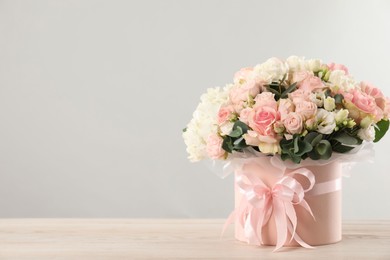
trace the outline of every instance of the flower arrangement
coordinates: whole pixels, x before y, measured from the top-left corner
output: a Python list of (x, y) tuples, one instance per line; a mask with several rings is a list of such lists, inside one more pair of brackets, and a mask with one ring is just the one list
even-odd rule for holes
[(234, 75), (233, 83), (223, 87), (209, 88), (201, 97), (201, 101), (193, 115), (193, 118), (184, 130), (183, 135), (190, 161), (197, 161), (206, 158), (226, 160), (235, 153), (252, 149), (265, 155), (279, 155), (282, 160), (290, 160), (297, 164), (308, 158), (315, 160), (327, 160), (335, 153), (345, 153), (367, 141), (377, 142), (384, 136), (389, 127), (390, 101), (379, 89), (368, 83), (355, 81), (343, 64), (324, 64), (321, 60), (315, 59), (306, 60), (292, 55), (284, 61), (276, 58), (272, 58), (263, 63), (250, 68), (243, 68)]

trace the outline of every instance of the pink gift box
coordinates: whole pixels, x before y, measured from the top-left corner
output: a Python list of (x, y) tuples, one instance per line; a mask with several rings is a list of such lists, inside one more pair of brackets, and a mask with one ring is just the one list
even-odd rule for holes
[[(305, 192), (303, 198), (312, 211), (313, 217), (310, 213), (301, 203), (293, 205), (297, 220), (296, 230), (295, 234), (305, 243), (311, 246), (330, 244), (338, 242), (342, 239), (341, 224), (341, 182), (342, 170), (341, 163), (337, 161), (330, 162), (325, 165), (312, 165), (291, 169), (287, 168), (283, 170), (275, 166), (271, 162), (271, 157), (258, 157), (244, 160), (236, 169), (235, 175), (236, 179), (235, 186), (235, 212), (236, 216), (240, 207), (240, 203), (248, 203), (245, 196), (251, 196), (244, 192), (237, 182), (238, 177), (249, 173), (259, 179), (271, 190), (282, 178), (291, 174), (300, 169), (310, 173), (310, 176), (314, 176), (315, 181), (311, 189)], [(248, 223), (242, 223), (246, 221), (248, 217), (248, 213), (241, 215), (244, 219), (241, 223), (237, 218), (235, 220), (235, 235), (236, 239), (253, 244), (273, 245), (277, 245), (277, 227), (275, 219), (275, 207), (272, 207), (272, 198), (271, 201), (271, 214), (269, 220), (256, 228), (257, 235), (261, 236), (262, 242), (252, 242), (245, 230), (245, 224), (248, 229)], [(293, 175), (295, 185), (302, 185), (302, 188), (307, 189), (310, 185), (310, 181), (305, 176), (298, 174)], [(287, 240), (282, 244), (285, 246), (299, 246), (295, 238), (291, 240), (291, 230), (287, 230)], [(258, 211), (257, 218), (265, 208), (255, 208), (253, 209)], [(286, 222), (292, 223), (287, 216)], [(260, 189), (258, 187), (253, 190)]]

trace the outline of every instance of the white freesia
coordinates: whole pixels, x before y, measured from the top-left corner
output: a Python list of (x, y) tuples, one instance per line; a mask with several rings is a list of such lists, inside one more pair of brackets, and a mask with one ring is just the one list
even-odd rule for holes
[(209, 88), (201, 97), (201, 101), (193, 114), (193, 117), (187, 126), (186, 130), (183, 134), (184, 141), (187, 147), (187, 151), (189, 155), (189, 160), (193, 162), (198, 161), (207, 157), (206, 148), (206, 141), (210, 134), (214, 134), (218, 132), (217, 119), (217, 115), (219, 108), (229, 100), (229, 92), (233, 85), (228, 85), (223, 88), (218, 87), (214, 88)]
[(331, 134), (334, 130), (336, 126), (335, 118), (334, 113), (326, 111), (325, 109), (318, 109), (316, 116), (317, 124), (317, 131), (323, 134)]
[(337, 124), (341, 124), (345, 121), (347, 120), (349, 113), (350, 112), (346, 109), (342, 109), (338, 110), (335, 114), (335, 120)]
[(292, 56), (291, 56), (286, 59), (286, 62), (289, 68), (290, 72), (298, 72), (306, 69), (306, 66), (304, 57)]
[(359, 129), (357, 133), (358, 137), (362, 139), (362, 140), (369, 141), (373, 141), (375, 138), (375, 130), (373, 126), (368, 126), (370, 127), (364, 128)]
[(345, 74), (345, 71), (341, 70), (335, 70), (330, 72), (329, 79), (328, 81), (332, 83), (334, 87), (342, 90), (347, 91), (351, 89), (355, 88), (356, 82), (351, 76)]
[(269, 58), (265, 63), (259, 64), (255, 66), (253, 72), (255, 77), (261, 81), (263, 82), (270, 83), (273, 81), (281, 80), (285, 76), (288, 71), (288, 67), (286, 63), (281, 60), (277, 58)]

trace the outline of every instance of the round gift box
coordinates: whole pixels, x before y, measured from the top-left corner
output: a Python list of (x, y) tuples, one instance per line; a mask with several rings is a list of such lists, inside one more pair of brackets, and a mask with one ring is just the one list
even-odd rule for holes
[[(310, 195), (310, 193), (306, 194), (304, 198), (310, 207), (314, 217), (300, 205), (294, 205), (297, 217), (297, 225), (296, 232), (304, 242), (312, 246), (329, 244), (338, 242), (342, 239), (341, 214), (341, 189), (335, 191)], [(282, 177), (295, 169), (287, 169), (283, 171), (279, 168), (272, 165), (270, 157), (260, 157), (242, 164), (236, 172), (236, 176), (245, 172), (250, 172), (255, 174), (266, 186), (271, 187)], [(324, 165), (311, 165), (303, 167), (313, 172), (315, 179), (313, 191), (317, 185), (336, 181), (340, 184), (342, 173), (341, 163), (337, 161), (333, 161)], [(257, 227), (257, 233), (262, 239), (264, 245), (276, 245), (277, 237), (277, 233), (274, 213), (273, 211), (268, 222), (262, 227)], [(237, 221), (235, 221), (235, 238), (240, 241), (249, 242), (245, 234), (244, 227)], [(244, 195), (235, 181), (235, 208), (237, 209)], [(288, 238), (283, 246), (300, 246), (295, 240), (291, 240), (291, 234), (289, 231)], [(298, 180), (305, 185), (305, 177)]]

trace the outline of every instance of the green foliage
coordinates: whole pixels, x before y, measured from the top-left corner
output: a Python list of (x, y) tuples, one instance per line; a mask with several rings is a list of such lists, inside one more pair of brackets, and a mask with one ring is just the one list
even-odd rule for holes
[(282, 160), (286, 160), (289, 159), (293, 161), (295, 163), (300, 163), (301, 160), (306, 158), (307, 156), (306, 154), (312, 150), (313, 148), (311, 144), (298, 135), (294, 135), (292, 139), (290, 140), (282, 139), (280, 143), (281, 149), (281, 156)]
[(223, 139), (222, 148), (229, 153), (231, 153), (234, 151), (243, 151), (241, 150), (247, 147), (248, 147), (243, 136), (249, 129), (249, 127), (244, 123), (238, 120), (234, 123), (232, 130), (228, 135), (223, 137)]
[(334, 96), (335, 102), (336, 105), (341, 105), (344, 98), (345, 97), (341, 94), (337, 94)]
[(287, 75), (285, 75), (282, 80), (281, 80), (278, 82), (273, 82), (265, 86), (268, 91), (274, 94), (275, 100), (277, 101), (282, 98), (287, 98), (289, 93), (293, 92), (297, 87), (297, 83), (294, 83), (290, 85), (287, 84), (285, 80)]
[(374, 142), (377, 142), (385, 135), (389, 128), (389, 120), (383, 120), (383, 119), (377, 123), (375, 129), (375, 137)]

